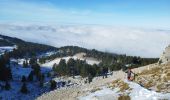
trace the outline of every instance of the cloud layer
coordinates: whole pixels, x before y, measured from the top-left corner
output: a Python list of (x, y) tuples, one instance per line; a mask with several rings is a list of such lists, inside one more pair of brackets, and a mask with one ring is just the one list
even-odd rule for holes
[(163, 51), (166, 46), (170, 44), (170, 30), (152, 29), (141, 28), (123, 27), (108, 26), (90, 25), (31, 25), (5, 24), (0, 24), (0, 34), (16, 37), (23, 39), (27, 41), (42, 43), (58, 47), (62, 46), (71, 45), (75, 45), (91, 49), (93, 48), (104, 51), (116, 53), (146, 57), (159, 57), (160, 55)]

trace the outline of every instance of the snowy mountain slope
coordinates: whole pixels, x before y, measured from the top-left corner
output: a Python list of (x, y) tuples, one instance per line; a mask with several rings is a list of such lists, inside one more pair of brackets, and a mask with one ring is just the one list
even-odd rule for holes
[(25, 68), (21, 65), (16, 63), (14, 59), (13, 58), (10, 62), (11, 70), (13, 79), (9, 81), (9, 83), (11, 87), (11, 89), (7, 91), (8, 90), (1, 89), (1, 87), (5, 85), (5, 82), (1, 81), (0, 82), (0, 99), (3, 100), (33, 100), (39, 96), (40, 95), (46, 92), (49, 92), (50, 90), (50, 89), (46, 87), (41, 87), (40, 89), (39, 83), (36, 81), (30, 82), (26, 82), (27, 86), (27, 88), (29, 92), (28, 94), (24, 94), (20, 92), (20, 90), (23, 84), (23, 82), (21, 82), (22, 76), (23, 76), (27, 77), (30, 73), (32, 70), (32, 68), (28, 67), (29, 68)]
[[(82, 100), (116, 100), (121, 97), (125, 95), (127, 99), (128, 97), (132, 100), (165, 100), (170, 100), (170, 93), (166, 91), (169, 91), (169, 84), (170, 76), (169, 74), (170, 64), (160, 64), (156, 63), (138, 68), (135, 68), (131, 71), (134, 71), (137, 75), (134, 81), (127, 81), (126, 78), (127, 77), (125, 72), (121, 71), (114, 71), (112, 75), (105, 79), (101, 77), (97, 77), (93, 79), (92, 83), (88, 84), (83, 84), (78, 87), (65, 89), (61, 91), (53, 91), (49, 93), (45, 94), (41, 95), (43, 96), (38, 97), (38, 100), (43, 100), (48, 99), (55, 100), (55, 98), (62, 98), (62, 100), (66, 100), (68, 99), (73, 100), (77, 99)], [(158, 91), (153, 88), (148, 88), (153, 86), (155, 85), (160, 90)], [(64, 97), (63, 98), (64, 95), (68, 95)], [(146, 82), (146, 84), (142, 83)]]
[[(129, 85), (130, 89), (131, 90), (125, 91), (129, 93), (125, 93), (127, 96), (128, 94), (131, 99), (132, 100), (170, 100), (170, 92), (169, 94), (170, 88), (169, 83), (170, 79), (170, 75), (169, 74), (170, 70), (169, 55), (169, 45), (165, 50), (163, 54), (159, 59), (163, 61), (160, 63), (153, 64), (138, 68), (133, 69), (132, 71), (136, 73), (137, 75), (134, 81), (135, 82), (124, 80), (126, 79), (122, 80)], [(104, 97), (110, 97), (114, 95), (120, 95), (119, 92), (115, 92), (115, 88), (114, 86), (113, 90), (109, 88), (105, 89), (102, 89), (93, 93), (90, 93), (86, 96), (80, 97), (80, 100), (101, 100), (105, 100)], [(112, 94), (107, 93), (108, 89), (110, 90)], [(117, 82), (113, 84), (121, 84)], [(111, 99), (106, 99), (109, 100), (113, 100)], [(107, 92), (104, 92), (105, 91)]]
[[(36, 99), (41, 100), (47, 100), (45, 99), (55, 100), (55, 98), (58, 98), (62, 100), (102, 100), (116, 100), (120, 97), (124, 95), (128, 95), (131, 99), (132, 100), (165, 100), (170, 100), (170, 93), (159, 93), (148, 89), (142, 86), (135, 82), (127, 81), (125, 75), (126, 75), (124, 72), (120, 71), (115, 71), (112, 76), (107, 77), (109, 78), (104, 79), (101, 77), (94, 79), (92, 83), (88, 84), (81, 85), (77, 87), (75, 87), (59, 90), (51, 91), (50, 93), (44, 94)], [(128, 88), (123, 86), (126, 84), (128, 85)], [(113, 86), (114, 84), (115, 86), (115, 87)], [(120, 81), (117, 81), (118, 80)]]
[(44, 93), (49, 91), (49, 89), (45, 88), (39, 88), (38, 84), (34, 83), (27, 83), (27, 87), (29, 91), (29, 93), (25, 95), (25, 94), (20, 93), (20, 91), (22, 84), (20, 81), (14, 81), (10, 82), (10, 84), (12, 87), (10, 91), (4, 91), (6, 90), (1, 91), (0, 89), (0, 96), (1, 100), (33, 100), (37, 97)]

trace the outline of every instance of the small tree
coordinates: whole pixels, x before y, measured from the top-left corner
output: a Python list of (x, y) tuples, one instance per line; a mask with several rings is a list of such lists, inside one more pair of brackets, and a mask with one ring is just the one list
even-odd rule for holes
[(10, 90), (11, 88), (10, 83), (9, 85), (8, 81), (6, 81), (5, 88), (5, 90)]
[(9, 67), (7, 67), (5, 72), (7, 76), (7, 79), (5, 80), (11, 80), (12, 79), (12, 75), (11, 68)]
[(28, 67), (28, 60), (26, 58), (25, 66)]
[(20, 81), (25, 82), (26, 82), (26, 77), (24, 76), (22, 76), (22, 80)]
[(50, 89), (53, 90), (56, 88), (56, 82), (53, 80), (50, 81), (51, 84)]
[(39, 76), (41, 72), (40, 73), (41, 69), (40, 71), (40, 65), (36, 63), (37, 64), (32, 65), (34, 75), (38, 78), (36, 79), (39, 79)]
[(40, 80), (39, 84), (41, 88), (42, 87), (44, 86), (43, 81), (44, 80)]
[(26, 65), (26, 61), (23, 61), (23, 66), (25, 69)]
[(40, 81), (39, 79), (40, 85), (40, 87), (43, 87), (44, 79), (45, 78), (44, 74), (41, 74), (40, 77)]
[(28, 93), (28, 90), (25, 82), (24, 82), (21, 88), (20, 92), (26, 94)]
[(92, 76), (90, 73), (88, 76), (88, 81), (89, 83), (92, 82), (93, 77)]
[(33, 71), (31, 71), (27, 79), (28, 81), (32, 82), (33, 80), (33, 75), (34, 75)]
[(51, 73), (49, 71), (47, 74), (47, 77), (51, 77)]

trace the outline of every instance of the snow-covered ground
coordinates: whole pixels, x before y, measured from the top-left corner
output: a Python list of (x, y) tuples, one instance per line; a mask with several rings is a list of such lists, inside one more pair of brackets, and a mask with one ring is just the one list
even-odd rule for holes
[[(21, 82), (22, 76), (28, 77), (28, 76), (32, 70), (33, 69), (29, 67), (27, 68), (23, 68), (22, 64), (17, 64), (15, 59), (11, 59), (11, 70), (13, 79), (10, 81), (9, 81), (11, 88), (9, 91), (5, 90), (1, 90), (0, 88), (0, 100), (33, 100), (37, 98), (39, 96), (46, 92), (49, 92), (50, 90), (50, 89), (49, 85), (45, 87), (40, 87), (39, 82), (35, 80), (32, 82), (26, 82), (27, 86), (27, 88), (29, 92), (28, 94), (23, 94), (20, 92), (21, 86), (22, 88), (23, 83)], [(45, 84), (50, 78), (47, 78), (47, 76), (44, 81)], [(2, 82), (1, 80), (0, 85), (4, 86), (5, 82)]]
[(103, 87), (102, 89), (93, 93), (91, 93), (87, 96), (81, 97), (79, 97), (79, 100), (115, 100), (118, 96), (117, 92), (116, 94), (117, 90), (115, 90), (117, 89), (113, 90), (109, 88)]
[(56, 51), (49, 51), (45, 53), (43, 53), (37, 56), (38, 58), (50, 56), (55, 54), (59, 52)]
[(160, 93), (158, 93), (154, 91), (149, 90), (143, 87), (136, 83), (127, 81), (126, 79), (125, 82), (129, 84), (129, 85), (132, 89), (131, 93), (128, 95), (130, 96), (132, 100), (170, 100), (170, 93), (164, 93), (166, 94)]
[(20, 92), (21, 86), (22, 88), (23, 83), (19, 81), (12, 81), (10, 82), (11, 88), (9, 91), (4, 90), (0, 90), (0, 99), (3, 100), (33, 100), (39, 96), (43, 93), (48, 92), (49, 90), (49, 88), (41, 88), (40, 89), (39, 84), (35, 83), (36, 82), (28, 83), (27, 84), (27, 88), (29, 91), (29, 93), (27, 94), (23, 94)]
[[(49, 92), (51, 93), (44, 94), (36, 99), (41, 100), (47, 100), (45, 99), (55, 100), (55, 98), (58, 98), (62, 100), (83, 100), (117, 100), (119, 96), (124, 95), (128, 95), (131, 99), (132, 100), (170, 100), (170, 93), (160, 93), (153, 91), (147, 89), (137, 83), (130, 81), (126, 80), (126, 75), (124, 72), (120, 71), (115, 71), (112, 76), (107, 77), (109, 78), (103, 79), (99, 77), (93, 80), (93, 82), (89, 84), (83, 84), (78, 86), (80, 87), (75, 87), (64, 89), (59, 91), (57, 90)], [(128, 84), (129, 87), (130, 88), (124, 91), (120, 91), (120, 87), (110, 87), (109, 84), (113, 82), (115, 80), (116, 80), (119, 79), (123, 82), (127, 84)], [(118, 84), (120, 83), (116, 83), (114, 84)], [(92, 91), (93, 90), (95, 91)]]
[[(129, 88), (133, 88), (128, 92), (130, 92), (129, 97), (130, 95), (131, 100), (170, 100), (170, 93), (162, 94), (164, 93), (158, 93), (154, 91), (149, 90), (145, 88), (134, 82), (128, 81), (129, 80), (124, 80), (125, 83), (129, 83), (127, 84), (131, 87)], [(118, 92), (118, 90), (119, 89), (115, 88), (116, 89), (106, 88), (107, 87), (103, 88), (100, 90), (93, 93), (89, 93), (87, 96), (79, 97), (79, 100), (114, 100), (113, 98), (117, 99), (116, 98), (122, 93)]]
[(25, 68), (24, 69), (23, 64), (17, 64), (15, 59), (10, 59), (11, 70), (13, 78), (13, 80), (17, 81), (22, 79), (22, 76), (28, 77), (30, 73), (32, 70), (32, 68), (28, 67), (29, 68)]
[(19, 67), (16, 67), (12, 68), (12, 70), (13, 78), (20, 79), (22, 78), (22, 76), (28, 77), (29, 75), (32, 70), (31, 68), (25, 68)]
[(85, 60), (88, 64), (93, 65), (94, 64), (98, 64), (101, 62), (93, 58), (86, 58), (82, 56), (85, 54), (79, 53), (81, 54), (77, 54), (73, 56), (64, 57), (60, 58), (57, 58), (51, 61), (41, 65), (43, 66), (41, 67), (44, 67), (52, 69), (52, 68), (55, 63), (58, 64), (59, 64), (59, 63), (61, 59), (65, 59), (66, 61), (66, 62), (71, 58), (76, 59), (74, 60), (78, 59), (81, 60)]
[(4, 47), (0, 47), (0, 49), (5, 50), (11, 50), (15, 48), (14, 46), (2, 46)]

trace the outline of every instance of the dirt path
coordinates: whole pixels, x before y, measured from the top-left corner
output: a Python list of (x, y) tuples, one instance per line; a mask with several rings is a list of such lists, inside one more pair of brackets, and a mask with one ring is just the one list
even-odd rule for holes
[(78, 97), (84, 95), (89, 91), (95, 88), (100, 87), (106, 84), (111, 82), (116, 79), (124, 79), (125, 77), (125, 73), (121, 71), (115, 71), (117, 72), (113, 72), (113, 75), (108, 77), (108, 78), (103, 79), (102, 77), (99, 77), (89, 84), (87, 84), (80, 86), (70, 88), (57, 90), (49, 92), (49, 93), (44, 94), (41, 96), (36, 99), (38, 100), (57, 100), (55, 99), (60, 100), (76, 100), (77, 98)]

